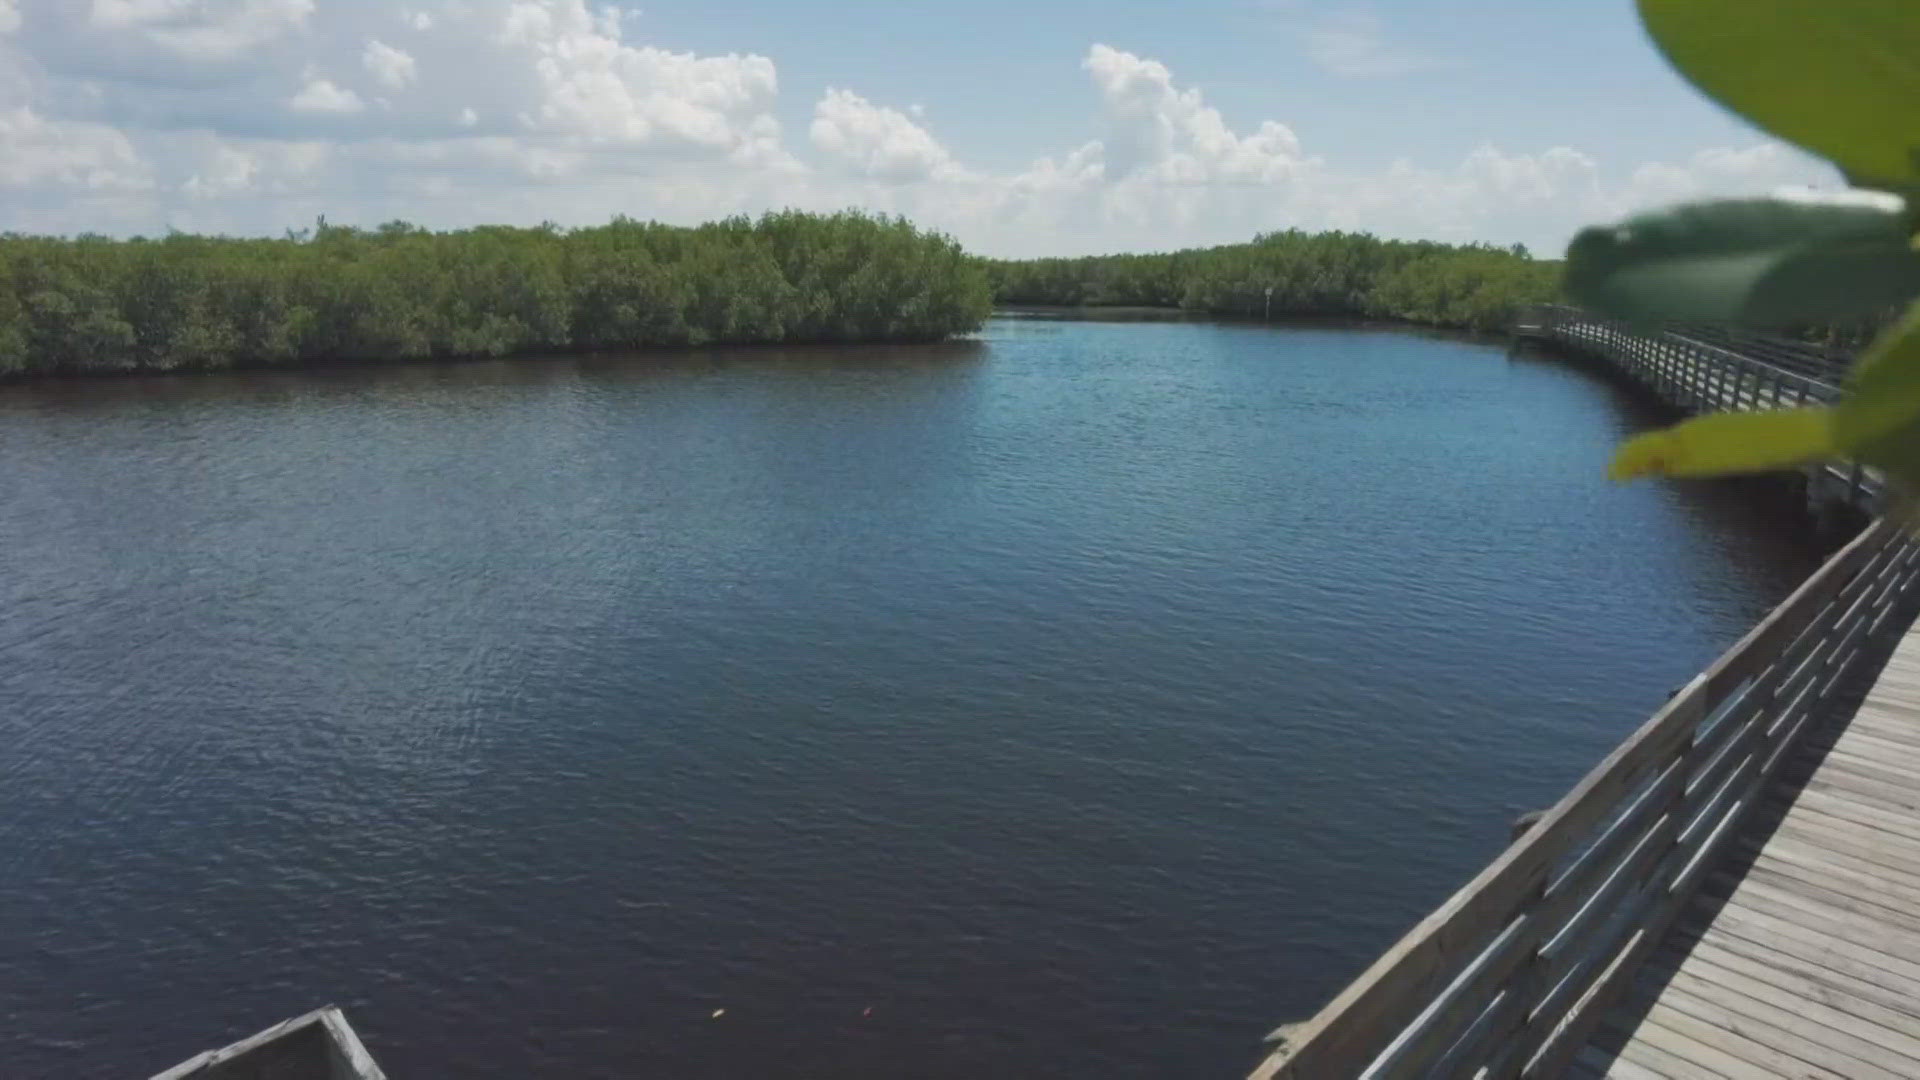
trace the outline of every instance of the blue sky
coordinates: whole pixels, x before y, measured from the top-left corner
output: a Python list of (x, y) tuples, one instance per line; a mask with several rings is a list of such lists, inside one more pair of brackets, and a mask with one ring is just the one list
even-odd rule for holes
[(592, 223), (618, 213), (683, 222), (785, 205), (901, 212), (993, 255), (1145, 250), (1230, 241), (1265, 229), (1341, 227), (1395, 236), (1516, 243), (1554, 254), (1578, 225), (1682, 198), (1835, 183), (1831, 171), (1724, 114), (1674, 76), (1642, 35), (1629, 0), (1080, 2), (802, 3), (673, 0), (619, 7), (555, 0), (0, 0), (0, 229), (153, 233), (169, 228), (269, 234), (313, 219), (371, 223), (397, 216), (441, 227), (486, 221)]

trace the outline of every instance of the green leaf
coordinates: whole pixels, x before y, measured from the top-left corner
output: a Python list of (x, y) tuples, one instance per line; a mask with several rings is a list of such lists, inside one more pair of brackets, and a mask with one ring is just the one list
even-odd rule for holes
[(1631, 439), (1618, 450), (1609, 470), (1612, 479), (1624, 480), (1647, 475), (1693, 477), (1777, 470), (1834, 455), (1833, 412), (1825, 407), (1768, 412), (1707, 414)]
[(1831, 159), (1849, 175), (1873, 186), (1911, 184), (1920, 179), (1920, 21), (1913, 3), (1902, 0), (1638, 0), (1644, 26), (1675, 68), (1710, 96), (1771, 133)]
[(1725, 200), (1687, 204), (1631, 218), (1619, 225), (1586, 229), (1576, 236), (1566, 253), (1565, 290), (1572, 300), (1595, 310), (1633, 320), (1696, 319), (1778, 326), (1821, 321), (1879, 310), (1920, 294), (1920, 257), (1909, 244), (1910, 223), (1901, 200), (1877, 193), (1856, 193), (1824, 202), (1813, 197)]
[(1849, 376), (1846, 396), (1835, 409), (1834, 440), (1839, 452), (1911, 481), (1920, 480), (1920, 304), (1915, 305), (1864, 353)]

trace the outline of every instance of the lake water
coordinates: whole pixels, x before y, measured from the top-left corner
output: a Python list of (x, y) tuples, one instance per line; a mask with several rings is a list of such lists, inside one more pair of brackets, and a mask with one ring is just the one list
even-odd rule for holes
[(1309, 1013), (1500, 848), (1517, 813), (1546, 805), (1815, 566), (1822, 551), (1782, 498), (1737, 485), (1609, 485), (1602, 472), (1613, 443), (1655, 418), (1590, 374), (1482, 344), (1403, 333), (999, 319), (957, 345), (554, 360), (0, 386), (0, 1076), (137, 1077), (321, 1003), (340, 1003), (392, 1077), (1219, 1077), (1246, 1071), (1271, 1026)]

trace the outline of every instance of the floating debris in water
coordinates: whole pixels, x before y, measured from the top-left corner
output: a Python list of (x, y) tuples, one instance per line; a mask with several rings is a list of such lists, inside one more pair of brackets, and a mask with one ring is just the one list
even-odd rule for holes
[(714, 1020), (722, 1017), (726, 1011), (724, 1008), (716, 1008), (711, 1015)]

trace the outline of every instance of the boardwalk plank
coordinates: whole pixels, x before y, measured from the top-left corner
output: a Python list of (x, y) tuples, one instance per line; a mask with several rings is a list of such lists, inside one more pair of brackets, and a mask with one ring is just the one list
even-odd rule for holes
[(1789, 1010), (1752, 999), (1690, 976), (1662, 985), (1639, 984), (1643, 991), (1657, 993), (1659, 1007), (1685, 1013), (1724, 1034), (1723, 1046), (1730, 1052), (1756, 1062), (1786, 1058), (1858, 1080), (1912, 1080), (1912, 1073), (1896, 1063), (1892, 1068), (1836, 1049), (1826, 1044), (1832, 1033)]
[(1704, 978), (1737, 989), (1753, 997), (1790, 1003), (1796, 1011), (1836, 1029), (1844, 1030), (1912, 1060), (1920, 1060), (1920, 1038), (1912, 1033), (1920, 1029), (1909, 1009), (1886, 1005), (1883, 999), (1876, 1000), (1877, 989), (1865, 983), (1850, 983), (1833, 973), (1796, 970), (1776, 954), (1755, 958), (1716, 942), (1701, 942), (1684, 958), (1685, 967)]
[(1757, 1080), (1785, 1076), (1815, 1080), (1850, 1080), (1846, 1075), (1820, 1066), (1789, 1053), (1781, 1052), (1739, 1037), (1722, 1028), (1664, 1003), (1658, 1005), (1629, 1032), (1613, 1027), (1614, 1038), (1647, 1040), (1667, 1044), (1673, 1039), (1684, 1040), (1684, 1051), (1680, 1055), (1731, 1080)]
[(1766, 796), (1748, 832), (1729, 846), (1729, 864), (1713, 869), (1701, 899), (1636, 975), (1634, 991), (1611, 1014), (1591, 1042), (1599, 1060), (1648, 1061), (1655, 1050), (1695, 1065), (1701, 1074), (1752, 1080), (1765, 1077), (1920, 1076), (1920, 631), (1909, 630), (1850, 724), (1798, 748), (1784, 768), (1786, 786)]
[(1601, 1078), (1608, 1080), (1681, 1080), (1688, 1074), (1669, 1072), (1657, 1072), (1635, 1062), (1623, 1061), (1589, 1047), (1583, 1050), (1566, 1073), (1568, 1077)]

